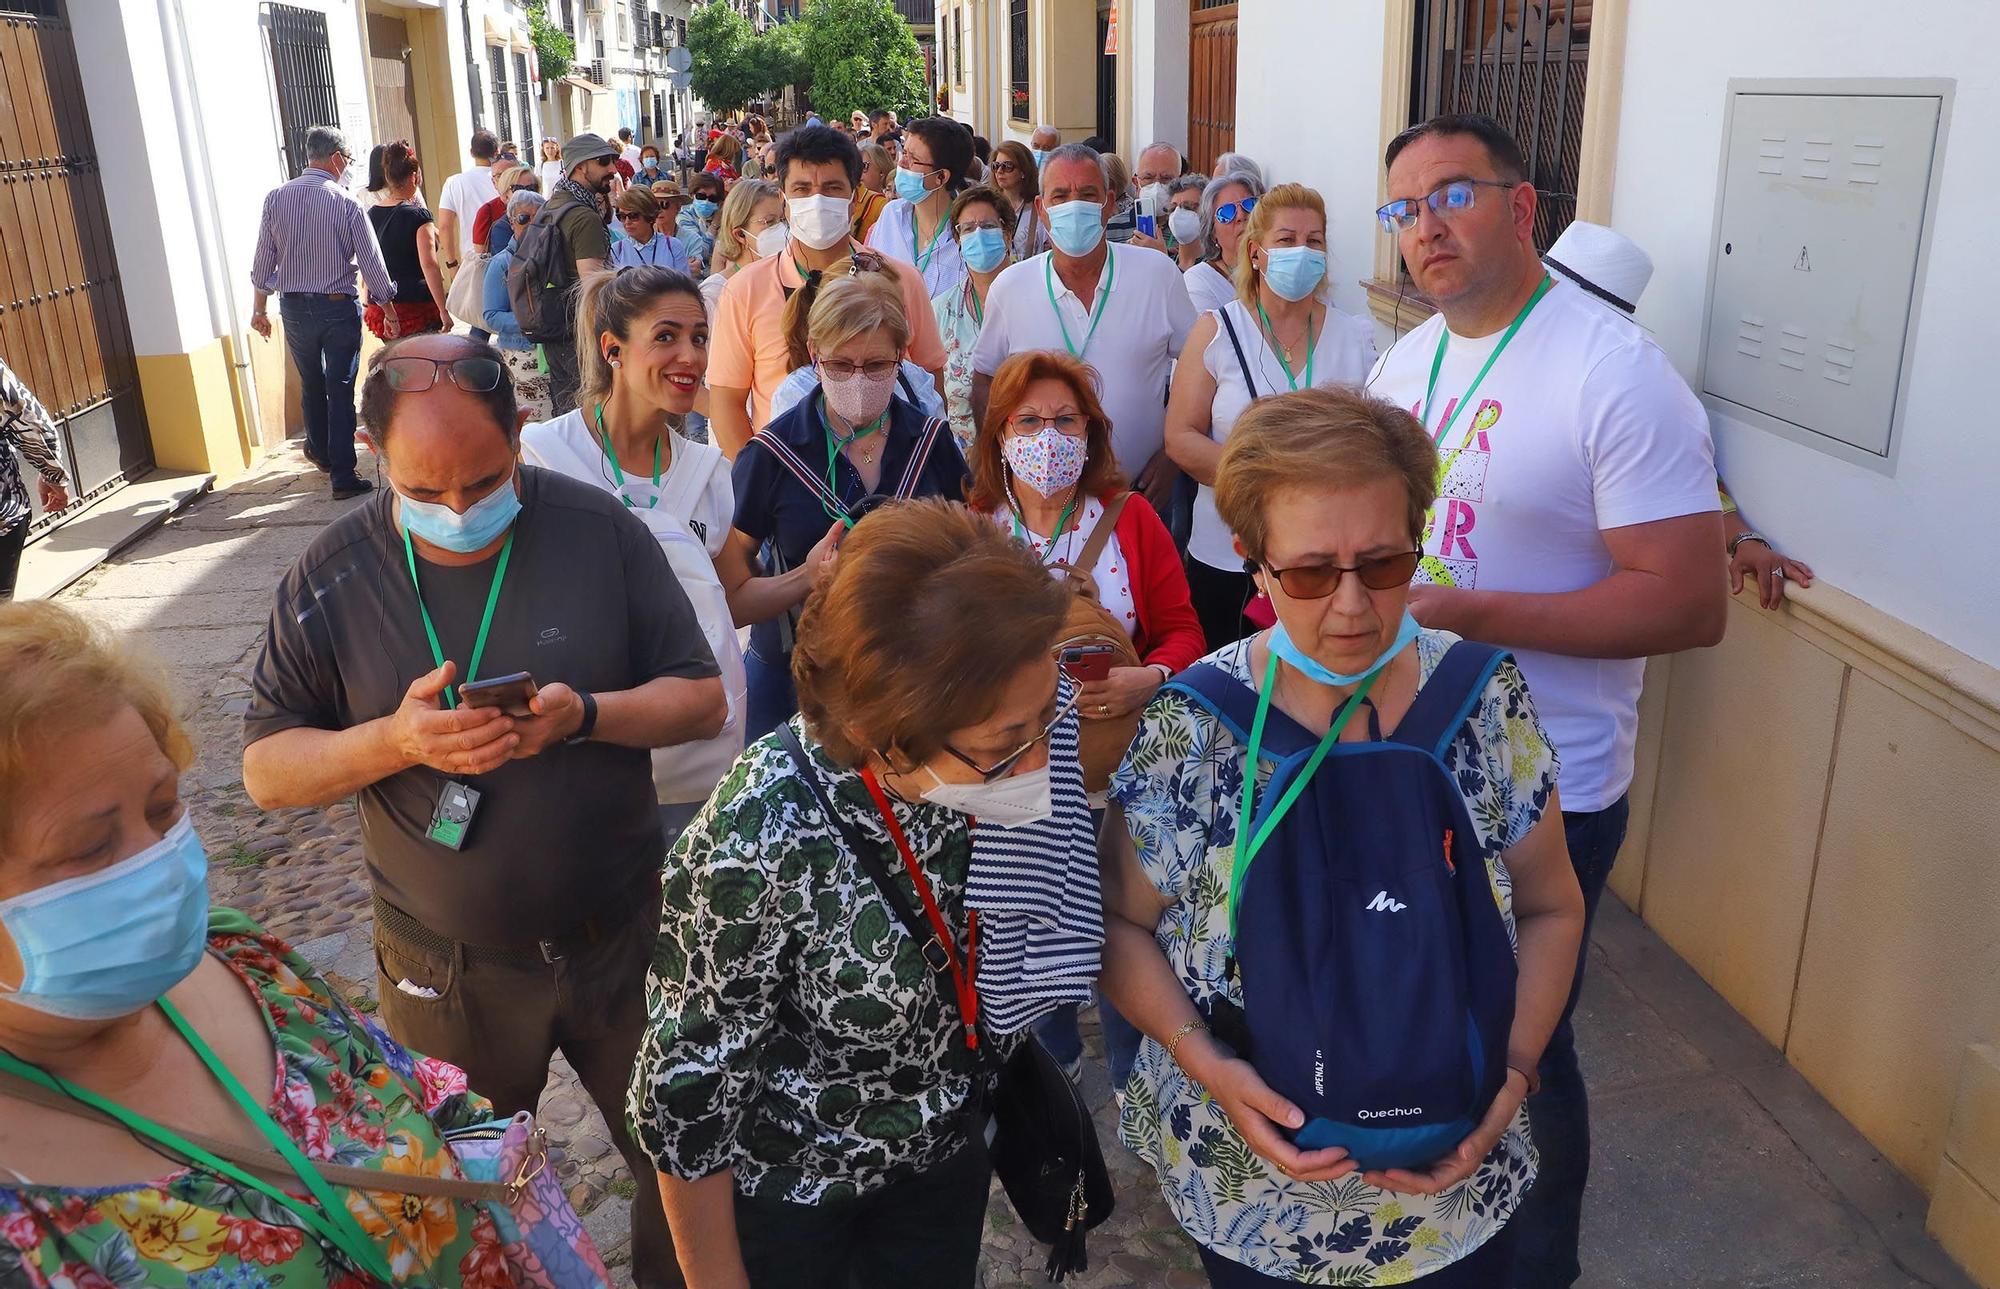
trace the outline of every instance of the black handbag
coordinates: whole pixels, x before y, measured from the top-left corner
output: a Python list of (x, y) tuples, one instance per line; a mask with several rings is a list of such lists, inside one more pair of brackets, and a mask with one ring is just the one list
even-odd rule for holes
[[(1093, 1122), (1076, 1086), (1041, 1045), (1030, 1037), (1003, 1064), (993, 1061), (990, 1044), (981, 1047), (987, 1087), (985, 1107), (973, 1109), (973, 1133), (982, 1132), (989, 1112), (995, 1129), (989, 1153), (993, 1168), (1018, 1216), (1036, 1240), (1051, 1246), (1046, 1269), (1049, 1282), (1061, 1282), (1069, 1273), (1087, 1270), (1086, 1233), (1111, 1217), (1116, 1199)], [(780, 740), (805, 785), (907, 933), (926, 948), (925, 957), (947, 1000), (957, 1007), (942, 950), (928, 952), (936, 937), (890, 877), (877, 846), (865, 842), (833, 807), (819, 774), (789, 721), (779, 727)]]

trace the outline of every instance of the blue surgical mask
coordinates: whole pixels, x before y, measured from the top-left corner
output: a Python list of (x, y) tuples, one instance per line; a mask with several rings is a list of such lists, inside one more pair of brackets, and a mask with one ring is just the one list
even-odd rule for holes
[(185, 812), (160, 841), (97, 872), (55, 883), (0, 902), (0, 916), (24, 967), (18, 987), (0, 986), (0, 993), (16, 1004), (47, 1014), (79, 1020), (103, 1020), (129, 1015), (151, 1005), (194, 970), (206, 946), (209, 904), (206, 852)]
[(657, 157), (648, 157), (642, 159), (642, 166), (646, 169), (657, 169), (659, 163)]
[(1030, 151), (1037, 167), (1038, 171), (1043, 167), (1051, 154), (1053, 150), (1037, 149), (1031, 148)]
[(513, 477), (511, 474), (496, 490), (469, 506), (462, 515), (442, 504), (415, 500), (401, 493), (397, 494), (403, 527), (412, 535), (440, 548), (462, 554), (479, 551), (501, 536), (515, 520), (521, 508)]
[(713, 200), (697, 198), (692, 201), (692, 208), (699, 217), (705, 219), (713, 218), (719, 210), (719, 204)]
[(1312, 680), (1328, 686), (1348, 686), (1358, 684), (1378, 672), (1406, 648), (1419, 635), (1419, 625), (1413, 615), (1406, 609), (1396, 639), (1368, 667), (1358, 673), (1346, 674), (1333, 671), (1309, 656), (1291, 640), (1282, 621), (1272, 628), (1267, 638), (1267, 645), (1271, 652)]
[(898, 197), (914, 205), (920, 203), (930, 195), (930, 190), (927, 186), (927, 175), (898, 167), (894, 173), (895, 186)]
[(1303, 246), (1292, 246), (1267, 249), (1263, 278), (1278, 296), (1287, 301), (1297, 302), (1311, 295), (1325, 278), (1328, 259), (1323, 251)]
[(1051, 242), (1064, 254), (1074, 258), (1090, 254), (1102, 240), (1104, 232), (1104, 209), (1100, 203), (1080, 200), (1061, 203), (1048, 209)]
[(990, 272), (999, 267), (1008, 253), (1008, 245), (1003, 231), (996, 228), (981, 228), (962, 238), (960, 244), (961, 257), (968, 269), (980, 273)]

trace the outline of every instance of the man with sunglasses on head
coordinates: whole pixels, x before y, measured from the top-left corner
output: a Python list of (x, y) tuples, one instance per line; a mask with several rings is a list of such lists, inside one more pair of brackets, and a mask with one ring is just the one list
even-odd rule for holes
[[(328, 526), (280, 582), (245, 721), (244, 784), (263, 808), (324, 806), (357, 796), (371, 886), (382, 1017), (399, 1041), (457, 1064), (502, 1115), (535, 1108), (558, 1047), (598, 1105), (635, 1177), (652, 1171), (625, 1128), (624, 1093), (644, 1022), (643, 979), (658, 921), (663, 845), (648, 750), (717, 735), (727, 715), (723, 688), (697, 619), (657, 543), (611, 494), (518, 462), (519, 412), (498, 351), (456, 335), (427, 335), (396, 342), (376, 357), (363, 388), (362, 419), (392, 488)], [(639, 1286), (680, 1283), (657, 1191), (644, 1185), (633, 1202), (634, 1275)]]
[[(1388, 201), (1377, 214), (1386, 234), (1394, 236), (1415, 287), (1437, 304), (1440, 313), (1401, 339), (1377, 364), (1367, 388), (1415, 414), (1439, 448), (1441, 479), (1409, 605), (1422, 624), (1513, 650), (1562, 762), (1561, 790), (1568, 852), (1592, 916), (1624, 837), (1645, 657), (1716, 644), (1725, 630), (1726, 592), (1712, 446), (1704, 410), (1666, 356), (1643, 332), (1614, 318), (1573, 284), (1547, 274), (1534, 241), (1540, 201), (1517, 141), (1487, 116), (1455, 114), (1414, 126), (1391, 141), (1386, 154)], [(1588, 936), (1567, 1007), (1541, 1059), (1530, 1110), (1541, 1178), (1523, 1205), (1517, 1287), (1568, 1286), (1578, 1277), (1577, 1244), (1589, 1156), (1588, 1107), (1571, 1025)]]

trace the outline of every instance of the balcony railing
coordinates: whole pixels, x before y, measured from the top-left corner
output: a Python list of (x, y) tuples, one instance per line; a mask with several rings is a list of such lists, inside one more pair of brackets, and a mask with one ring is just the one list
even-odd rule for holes
[(895, 8), (898, 14), (913, 26), (934, 25), (936, 7), (935, 0), (895, 0)]

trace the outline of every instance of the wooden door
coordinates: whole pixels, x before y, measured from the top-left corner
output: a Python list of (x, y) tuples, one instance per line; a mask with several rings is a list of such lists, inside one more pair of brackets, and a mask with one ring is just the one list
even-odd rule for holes
[(1237, 3), (1218, 0), (1197, 0), (1191, 11), (1189, 123), (1189, 163), (1194, 172), (1207, 173), (1220, 155), (1234, 149), (1237, 72)]
[(410, 41), (405, 20), (370, 12), (367, 16), (371, 89), (382, 143), (404, 138), (413, 145), (419, 157), (426, 157), (426, 153), (418, 132), (415, 88), (409, 62)]
[(151, 467), (152, 455), (105, 200), (69, 23), (57, 0), (35, 0), (36, 13), (19, 12), (6, 0), (0, 0), (0, 354), (55, 417), (75, 496), (104, 491)]

